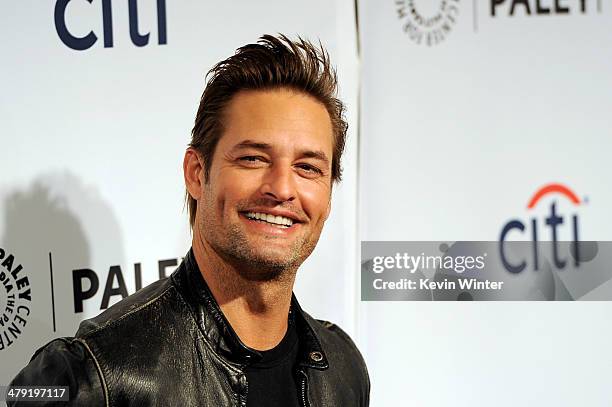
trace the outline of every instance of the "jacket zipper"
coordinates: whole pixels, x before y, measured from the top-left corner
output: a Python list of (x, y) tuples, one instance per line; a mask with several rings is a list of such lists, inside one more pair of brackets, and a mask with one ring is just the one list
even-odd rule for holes
[(305, 372), (301, 369), (297, 371), (302, 375), (301, 386), (300, 398), (301, 404), (302, 407), (310, 407), (310, 404), (307, 397), (307, 376)]
[(240, 405), (241, 407), (245, 407), (247, 406), (248, 394), (248, 381), (246, 381), (245, 389), (244, 393), (240, 395)]

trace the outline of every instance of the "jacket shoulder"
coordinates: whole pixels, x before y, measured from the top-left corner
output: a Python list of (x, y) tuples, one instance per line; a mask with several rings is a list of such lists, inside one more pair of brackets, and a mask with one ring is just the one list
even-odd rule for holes
[[(317, 334), (322, 335), (328, 339), (335, 338), (335, 340), (340, 342), (346, 349), (348, 351), (359, 357), (363, 361), (362, 355), (361, 354), (353, 340), (350, 337), (340, 326), (332, 322), (326, 320), (316, 319), (314, 320), (319, 327)], [(365, 367), (365, 361), (364, 364)]]
[(329, 367), (335, 374), (333, 375), (341, 377), (345, 385), (351, 382), (356, 386), (359, 393), (360, 405), (369, 405), (370, 380), (366, 364), (364, 358), (352, 339), (342, 328), (336, 324), (325, 320), (315, 319), (306, 314), (307, 319), (320, 341), (322, 347), (329, 362)]
[[(76, 338), (63, 337), (53, 340), (37, 350), (27, 365), (17, 375), (12, 381), (10, 386), (63, 386), (67, 387), (68, 396), (67, 400), (58, 404), (69, 406), (106, 406), (106, 393), (99, 367), (86, 345)], [(36, 405), (45, 406), (58, 405), (57, 401), (41, 402), (36, 402)], [(8, 407), (32, 404), (28, 402), (7, 402)]]
[(187, 374), (192, 368), (193, 355), (185, 354), (178, 357), (181, 351), (190, 352), (188, 344), (195, 343), (198, 332), (191, 310), (171, 278), (154, 283), (117, 303), (96, 317), (82, 322), (77, 333), (77, 338), (86, 344), (98, 366), (106, 388), (110, 405), (169, 405), (165, 397), (175, 394), (167, 389), (179, 389)]
[(171, 279), (164, 279), (153, 283), (132, 295), (125, 298), (95, 317), (81, 322), (76, 337), (88, 345), (92, 353), (99, 361), (103, 374), (108, 374), (112, 366), (118, 365), (128, 367), (146, 366), (153, 355), (171, 351), (173, 344), (167, 339), (176, 337), (178, 332), (195, 336), (195, 328), (190, 307), (185, 301)]
[(76, 334), (77, 337), (86, 338), (94, 336), (97, 332), (107, 329), (119, 328), (123, 324), (129, 323), (130, 318), (136, 317), (140, 314), (147, 313), (147, 308), (155, 307), (155, 303), (169, 295), (173, 288), (170, 279), (167, 278), (157, 281), (145, 287), (133, 294), (123, 299), (110, 307), (95, 317), (82, 321)]
[(334, 323), (326, 320), (314, 319), (315, 324), (313, 326), (322, 343), (323, 349), (327, 351), (328, 348), (331, 344), (333, 352), (337, 352), (350, 357), (352, 361), (362, 368), (367, 374), (367, 368), (363, 356), (352, 339), (341, 327)]

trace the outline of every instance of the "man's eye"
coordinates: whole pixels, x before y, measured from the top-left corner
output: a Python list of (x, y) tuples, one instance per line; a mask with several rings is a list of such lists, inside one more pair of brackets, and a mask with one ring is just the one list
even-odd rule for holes
[(246, 156), (238, 158), (239, 161), (247, 162), (249, 163), (253, 162), (253, 163), (261, 161), (263, 162), (264, 161), (263, 157), (257, 156)]
[(309, 173), (315, 174), (322, 175), (323, 173), (320, 169), (314, 166), (307, 164), (299, 164), (297, 167)]

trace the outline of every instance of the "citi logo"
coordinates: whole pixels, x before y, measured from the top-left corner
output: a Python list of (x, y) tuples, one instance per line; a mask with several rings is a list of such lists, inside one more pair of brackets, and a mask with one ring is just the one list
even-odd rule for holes
[[(533, 250), (530, 266), (535, 270), (539, 270), (539, 255), (538, 240), (550, 238), (551, 255), (556, 269), (562, 269), (566, 267), (568, 260), (560, 257), (558, 246), (558, 239), (561, 228), (570, 228), (573, 241), (572, 246), (574, 253), (574, 266), (579, 267), (579, 218), (576, 212), (564, 216), (559, 213), (557, 207), (558, 202), (556, 199), (551, 202), (548, 215), (543, 219), (534, 216), (526, 222), (518, 219), (510, 220), (502, 229), (499, 240), (500, 258), (505, 268), (512, 273), (520, 273), (528, 266), (528, 260), (524, 259), (520, 262), (510, 262), (506, 255), (504, 243), (511, 232), (523, 235), (527, 234), (531, 238)], [(574, 192), (565, 185), (555, 183), (544, 186), (537, 191), (528, 202), (527, 209), (532, 211), (543, 198), (549, 195), (559, 196), (569, 201), (573, 207), (578, 207), (583, 203)], [(543, 235), (546, 228), (551, 233), (547, 236)]]
[[(72, 0), (57, 0), (55, 7), (54, 14), (55, 27), (59, 37), (64, 44), (72, 49), (82, 51), (90, 48), (98, 41), (98, 37), (92, 29), (86, 36), (79, 37), (72, 33), (69, 28), (66, 19), (66, 11)], [(133, 44), (139, 47), (146, 46), (149, 42), (150, 33), (142, 34), (139, 27), (138, 14), (138, 7), (137, 0), (128, 0), (129, 26), (129, 32), (130, 38)], [(111, 3), (112, 0), (101, 0), (101, 14), (103, 29), (103, 34), (104, 48), (112, 48), (114, 43), (113, 18)], [(157, 23), (158, 45), (167, 44), (166, 4), (164, 0), (157, 0), (156, 4), (157, 8)], [(84, 0), (91, 4), (95, 0)]]

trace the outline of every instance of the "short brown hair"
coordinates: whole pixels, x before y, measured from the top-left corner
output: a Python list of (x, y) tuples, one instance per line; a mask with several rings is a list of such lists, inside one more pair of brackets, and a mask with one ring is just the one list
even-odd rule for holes
[[(340, 182), (342, 169), (340, 161), (344, 149), (347, 126), (344, 116), (344, 105), (337, 97), (337, 78), (335, 70), (331, 65), (329, 55), (320, 42), (318, 47), (300, 38), (296, 41), (290, 40), (282, 34), (277, 37), (265, 34), (254, 44), (249, 44), (239, 48), (234, 55), (216, 64), (207, 74), (208, 81), (201, 98), (189, 146), (199, 152), (203, 158), (205, 182), (208, 182), (214, 152), (223, 131), (222, 115), (225, 108), (235, 94), (242, 90), (262, 90), (278, 88), (287, 88), (296, 90), (312, 96), (325, 106), (330, 117), (334, 136), (331, 176), (333, 182)], [(195, 220), (197, 201), (186, 192), (185, 198), (188, 206), (190, 223), (192, 228)]]

